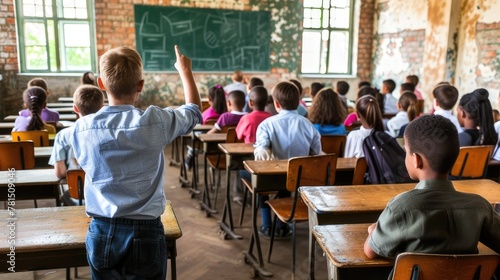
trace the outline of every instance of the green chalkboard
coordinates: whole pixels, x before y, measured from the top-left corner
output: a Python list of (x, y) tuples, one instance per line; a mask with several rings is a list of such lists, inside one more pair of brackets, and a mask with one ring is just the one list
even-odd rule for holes
[(194, 71), (232, 71), (237, 70), (261, 72), (270, 70), (270, 13), (263, 11), (258, 12), (229, 10), (139, 5), (134, 5), (135, 16), (136, 46), (143, 60), (145, 71), (173, 71), (176, 58), (173, 45), (179, 45), (182, 53), (191, 58)]

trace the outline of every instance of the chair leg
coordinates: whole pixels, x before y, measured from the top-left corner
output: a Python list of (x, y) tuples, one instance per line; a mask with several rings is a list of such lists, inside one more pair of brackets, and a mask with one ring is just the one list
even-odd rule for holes
[(268, 254), (268, 263), (272, 262), (271, 261), (271, 257), (273, 246), (275, 236), (275, 232), (277, 224), (277, 216), (275, 215), (273, 219), (273, 220), (271, 228), (271, 235), (269, 247)]
[(296, 255), (296, 224), (294, 220), (292, 223), (292, 243), (293, 241), (292, 248), (292, 279), (295, 279), (295, 273)]
[(239, 226), (242, 226), (242, 224), (244, 216), (246, 205), (248, 192), (248, 188), (244, 187), (243, 201), (241, 210), (239, 222)]
[(75, 279), (78, 278), (78, 267), (75, 267), (74, 269), (74, 273)]
[(215, 182), (215, 187), (214, 204), (214, 209), (216, 209), (218, 196), (218, 192), (220, 187), (220, 180), (221, 176), (220, 174), (221, 172), (218, 168), (217, 171), (217, 178)]

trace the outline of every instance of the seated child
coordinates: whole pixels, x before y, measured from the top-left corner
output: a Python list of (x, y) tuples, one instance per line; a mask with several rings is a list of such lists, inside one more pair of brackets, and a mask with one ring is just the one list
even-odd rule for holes
[(460, 146), (489, 145), (497, 145), (498, 136), (494, 128), (492, 109), (488, 96), (489, 96), (487, 89), (479, 88), (470, 93), (463, 95), (459, 102), (457, 111), (458, 120), (464, 131), (458, 134)]
[(244, 82), (245, 78), (244, 80), (243, 72), (239, 70), (235, 70), (232, 75), (231, 77), (232, 81), (232, 83), (225, 86), (224, 89), (226, 95), (233, 91), (242, 91), (246, 96), (247, 90), (247, 86)]
[(54, 126), (46, 124), (41, 117), (41, 112), (43, 107), (46, 102), (46, 98), (47, 94), (43, 88), (37, 86), (33, 86), (26, 89), (23, 93), (23, 100), (26, 107), (27, 105), (30, 114), (26, 117), (20, 116), (16, 118), (14, 127), (12, 131), (22, 131), (43, 130), (47, 130), (49, 134), (56, 134), (56, 130)]
[(256, 87), (257, 86), (264, 86), (264, 81), (263, 83), (262, 79), (256, 77), (252, 77), (249, 82), (247, 86), (247, 92), (245, 102), (246, 102), (243, 111), (248, 113), (252, 111), (252, 110), (249, 106), (249, 102), (248, 104), (249, 98), (249, 94), (252, 88)]
[(240, 120), (246, 113), (242, 111), (245, 104), (245, 96), (244, 92), (236, 90), (229, 93), (227, 100), (227, 104), (228, 112), (223, 113), (219, 118), (217, 122), (215, 123), (213, 128), (206, 133), (216, 133), (221, 131), (223, 127), (236, 126)]
[[(73, 152), (69, 143), (69, 139), (74, 128), (70, 127), (59, 131), (55, 138), (52, 153), (48, 163), (54, 166), (55, 173), (58, 178), (66, 178), (66, 171), (72, 169), (79, 169), (80, 167), (74, 156)], [(73, 110), (81, 117), (94, 113), (95, 113), (101, 109), (104, 103), (104, 95), (98, 87), (86, 84), (77, 87), (74, 93), (74, 103)], [(67, 187), (63, 193), (62, 198), (64, 205), (77, 205), (78, 201), (71, 199)]]
[(215, 85), (210, 88), (208, 94), (208, 100), (210, 107), (204, 111), (203, 111), (202, 115), (203, 119), (203, 124), (206, 124), (207, 120), (212, 119), (218, 119), (223, 113), (227, 112), (227, 109), (225, 93), (223, 89), (220, 85)]
[(409, 91), (405, 91), (400, 97), (398, 103), (398, 108), (399, 112), (392, 118), (387, 122), (387, 126), (389, 133), (392, 137), (397, 137), (402, 126), (412, 121), (416, 116), (416, 104), (417, 100), (415, 94)]
[(385, 95), (384, 96), (384, 113), (387, 114), (396, 114), (398, 111), (397, 105), (398, 101), (398, 99), (392, 94), (396, 86), (396, 84), (392, 79), (388, 79), (383, 81), (381, 89), (381, 94)]
[(271, 116), (269, 113), (264, 111), (267, 101), (268, 94), (266, 89), (262, 86), (255, 86), (250, 90), (248, 103), (249, 107), (252, 111), (249, 114), (242, 116), (235, 130), (238, 139), (243, 139), (245, 143), (255, 143), (256, 139), (256, 134), (257, 128), (262, 121)]
[(322, 88), (316, 95), (313, 103), (309, 111), (309, 119), (321, 135), (346, 135), (346, 130), (343, 122), (347, 115), (346, 110), (341, 101), (339, 95), (330, 88)]
[(320, 83), (316, 82), (313, 82), (311, 85), (310, 90), (310, 94), (312, 99), (314, 99), (316, 95), (320, 90), (324, 88), (324, 85)]
[(372, 130), (380, 131), (384, 131), (382, 120), (382, 116), (379, 105), (375, 97), (371, 95), (365, 95), (358, 99), (356, 103), (356, 113), (361, 123), (361, 126), (359, 130), (351, 131), (347, 136), (344, 157), (348, 158), (353, 157), (359, 158), (360, 157), (364, 157), (363, 144), (365, 138), (369, 136)]
[[(43, 121), (46, 122), (53, 122), (55, 123), (59, 121), (59, 113), (46, 107), (46, 102), (44, 102), (41, 106), (41, 110), (40, 114)], [(27, 84), (28, 88), (33, 86), (37, 86), (42, 88), (46, 92), (46, 96), (45, 100), (46, 100), (49, 93), (48, 86), (45, 80), (41, 78), (33, 78)], [(25, 117), (29, 117), (30, 115), (30, 111), (28, 105), (28, 103), (24, 102), (24, 107), (28, 109), (20, 110), (19, 115)]]
[(179, 48), (175, 46), (176, 60), (175, 67), (179, 73), (184, 90), (185, 104), (176, 109), (151, 106), (144, 110), (133, 107), (144, 87), (142, 60), (138, 52), (130, 47), (120, 47), (109, 50), (100, 57), (98, 83), (100, 88), (106, 91), (109, 106), (104, 107), (95, 114), (87, 115), (76, 122), (70, 140), (76, 159), (86, 174), (85, 185), (86, 214), (91, 217), (85, 244), (92, 279), (165, 279), (167, 271), (167, 260), (165, 235), (160, 216), (164, 211), (166, 203), (164, 183), (165, 163), (164, 148), (180, 136), (189, 133), (195, 125), (202, 122), (200, 97), (192, 73), (190, 59), (180, 53)]
[(272, 115), (274, 115), (278, 114), (275, 107), (274, 106), (274, 101), (272, 95), (268, 95), (267, 103), (265, 109), (265, 111)]
[[(379, 106), (379, 109), (382, 115), (382, 108), (381, 103), (382, 105), (384, 104), (379, 102), (380, 97), (384, 98), (383, 97), (376, 89), (366, 86), (362, 86), (358, 91), (356, 100), (358, 100), (362, 97), (368, 95), (375, 97)], [(356, 112), (351, 112), (353, 113), (348, 114), (344, 121), (344, 126), (351, 126), (359, 121), (358, 116)]]
[[(257, 131), (256, 141), (254, 145), (255, 149), (254, 155), (256, 160), (263, 159), (288, 159), (292, 157), (314, 155), (320, 154), (321, 148), (320, 135), (309, 120), (299, 115), (297, 111), (299, 104), (300, 94), (296, 85), (290, 82), (280, 82), (274, 88), (272, 93), (274, 100), (274, 104), (278, 113), (277, 115), (267, 118), (258, 126)], [(259, 204), (262, 217), (262, 225), (259, 232), (268, 238), (270, 236), (271, 222), (270, 208), (265, 202), (269, 197), (259, 196)], [(276, 236), (281, 237), (288, 235), (289, 231), (288, 227), (282, 223), (277, 226)]]
[(307, 117), (308, 111), (308, 109), (305, 103), (305, 102), (302, 101), (302, 98), (304, 94), (303, 88), (301, 84), (298, 80), (292, 79), (289, 81), (292, 82), (298, 88), (300, 96), (299, 97), (299, 106), (297, 107), (297, 111), (299, 114), (300, 115), (304, 117)]
[(448, 119), (454, 124), (457, 129), (458, 133), (462, 132), (463, 129), (461, 127), (456, 116), (453, 115), (452, 110), (456, 103), (458, 99), (459, 94), (457, 89), (453, 86), (448, 84), (441, 84), (443, 85), (438, 85), (434, 88), (433, 92), (434, 102), (434, 114), (440, 115)]
[(419, 80), (418, 76), (414, 75), (408, 75), (405, 82), (408, 83), (412, 84), (414, 87), (414, 93), (416, 96), (418, 101), (419, 100), (423, 100), (423, 98), (422, 94), (417, 88), (418, 82), (419, 84)]
[(97, 82), (93, 72), (86, 72), (82, 75), (81, 80), (81, 84), (84, 84), (97, 86)]
[(500, 254), (500, 216), (494, 212), (491, 204), (480, 196), (468, 193), (462, 193), (455, 190), (452, 182), (448, 180), (448, 175), (459, 153), (458, 135), (455, 127), (448, 119), (437, 115), (424, 115), (410, 123), (406, 129), (404, 136), (406, 155), (405, 165), (411, 178), (420, 181), (413, 190), (399, 194), (390, 201), (375, 223), (368, 228), (369, 235), (364, 245), (364, 251), (367, 257), (374, 258), (380, 256), (395, 259), (399, 253), (412, 252), (444, 254), (474, 254), (478, 252), (477, 246), (479, 241)]
[[(348, 92), (350, 87), (348, 83), (344, 81), (338, 81), (336, 85), (336, 91), (339, 95), (340, 99), (346, 110), (347, 113), (348, 107), (348, 100), (346, 96)], [(351, 101), (350, 101), (351, 103), (353, 102)]]

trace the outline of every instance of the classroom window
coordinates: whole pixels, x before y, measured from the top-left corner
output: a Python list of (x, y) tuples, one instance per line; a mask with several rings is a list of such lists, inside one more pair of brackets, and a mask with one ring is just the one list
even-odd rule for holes
[(95, 66), (96, 56), (94, 40), (93, 17), (92, 13), (93, 9), (91, 0), (16, 0), (16, 17), (18, 25), (19, 49), (21, 72), (35, 72), (50, 73), (96, 71)]
[(351, 74), (352, 51), (353, 16), (354, 0), (304, 0), (303, 19), (302, 50), (302, 55), (301, 72), (305, 74)]

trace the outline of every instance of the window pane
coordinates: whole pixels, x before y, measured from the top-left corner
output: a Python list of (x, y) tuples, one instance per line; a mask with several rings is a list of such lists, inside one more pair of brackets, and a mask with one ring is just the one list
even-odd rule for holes
[(315, 19), (311, 20), (311, 27), (314, 28), (320, 28), (321, 26), (321, 21), (318, 19)]
[(312, 13), (311, 9), (307, 8), (304, 8), (304, 18), (311, 18), (312, 14)]
[(304, 31), (302, 40), (302, 65), (301, 69), (302, 73), (316, 73), (319, 71), (320, 65), (321, 37), (321, 32), (314, 32)]
[(65, 49), (66, 57), (66, 70), (83, 70), (88, 69), (91, 64), (90, 48), (85, 48), (81, 47), (83, 48), (67, 48)]
[(25, 48), (26, 56), (26, 68), (29, 70), (43, 70), (48, 68), (46, 50), (44, 46), (30, 46)]
[(322, 0), (304, 0), (304, 7), (318, 7), (318, 8), (322, 7)]
[(347, 73), (349, 69), (348, 65), (349, 59), (349, 33), (344, 31), (340, 32), (331, 32), (331, 37), (329, 49), (330, 54), (329, 59), (329, 64), (328, 62), (329, 67), (328, 72), (333, 73)]
[(73, 8), (64, 8), (63, 11), (63, 17), (66, 18), (76, 18), (75, 11), (75, 9)]
[(62, 68), (64, 70), (80, 70), (89, 69), (91, 64), (90, 37), (88, 24), (80, 24), (66, 23), (63, 25), (64, 33), (64, 49)]
[(24, 41), (26, 46), (42, 45), (44, 46), (46, 45), (45, 30), (45, 26), (43, 23), (27, 22), (24, 26), (25, 33), (24, 36)]
[(309, 28), (313, 27), (311, 25), (311, 19), (304, 18), (306, 19), (303, 20), (303, 24), (304, 28)]
[(348, 0), (332, 0), (331, 2), (331, 6), (343, 8), (344, 7), (349, 7), (350, 1)]
[(76, 14), (76, 18), (81, 19), (86, 19), (87, 17), (87, 10), (85, 9), (78, 8), (76, 9), (75, 10)]
[(63, 2), (63, 7), (75, 7), (75, 1), (73, 0), (65, 0), (61, 1)]
[(48, 17), (53, 17), (52, 7), (53, 8), (51, 5), (46, 5), (45, 8), (45, 14), (46, 12), (45, 16)]
[(87, 5), (86, 0), (76, 0), (75, 3), (75, 7), (81, 8), (85, 8), (86, 10)]
[(350, 10), (347, 8), (343, 9), (331, 9), (331, 21), (330, 23), (331, 27), (338, 28), (349, 28), (349, 21), (350, 23), (349, 16)]
[(82, 46), (86, 47), (90, 46), (89, 28), (88, 24), (69, 24), (67, 23), (63, 25), (64, 27), (64, 44), (66, 47), (73, 46)]
[(311, 15), (311, 17), (315, 19), (320, 19), (321, 17), (321, 9), (312, 9), (311, 12), (312, 17)]
[(56, 50), (57, 44), (56, 46), (55, 36), (54, 21), (50, 20), (46, 22), (48, 23), (47, 24), (49, 47), (49, 52), (50, 68), (52, 71), (57, 69), (57, 61)]
[(35, 6), (33, 5), (29, 5), (25, 4), (24, 6), (23, 4), (23, 15), (26, 16), (30, 16), (28, 17), (35, 16)]

